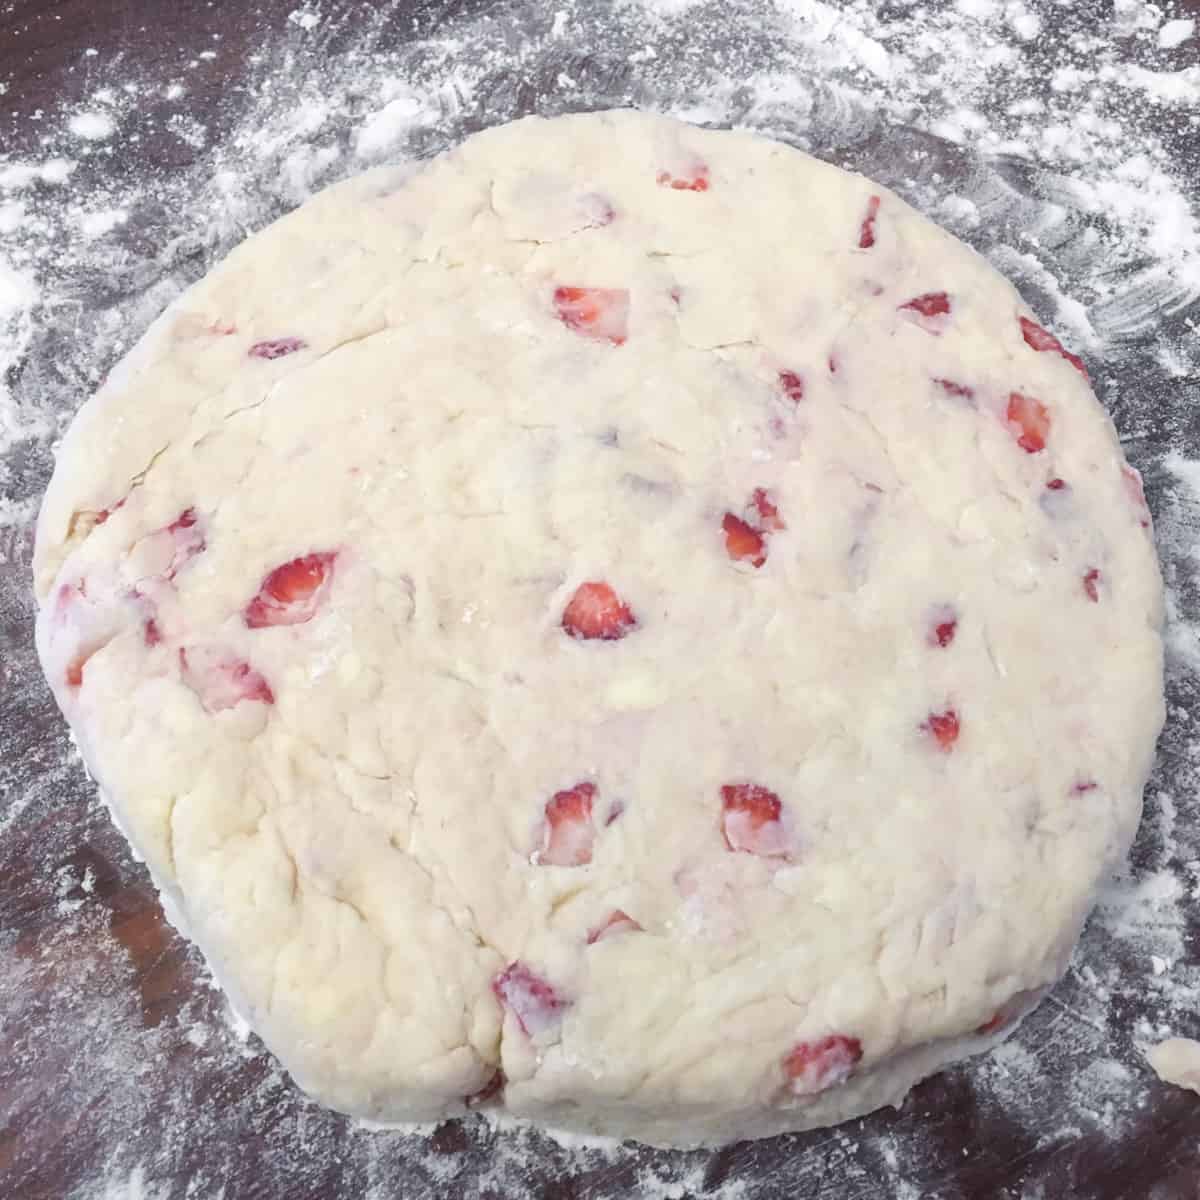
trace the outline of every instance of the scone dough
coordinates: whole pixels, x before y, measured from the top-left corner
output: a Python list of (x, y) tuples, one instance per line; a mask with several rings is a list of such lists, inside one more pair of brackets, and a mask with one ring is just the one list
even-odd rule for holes
[(1161, 583), (1140, 484), (1076, 359), (985, 261), (878, 185), (768, 140), (626, 111), (519, 122), (479, 134), (414, 174), (384, 170), (336, 186), (248, 241), (167, 310), (70, 426), (41, 515), (36, 556), (39, 654), (86, 761), (163, 893), (252, 1025), (304, 1089), (331, 1107), (383, 1122), (432, 1120), (480, 1105), (565, 1128), (693, 1147), (832, 1123), (900, 1099), (915, 1080), (1002, 1037), (1061, 974), (1101, 880), (1129, 846), (1162, 717)]

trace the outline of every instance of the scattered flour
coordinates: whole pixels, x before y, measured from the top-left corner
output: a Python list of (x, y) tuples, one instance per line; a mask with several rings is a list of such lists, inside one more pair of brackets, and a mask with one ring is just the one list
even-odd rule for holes
[[(576, 1179), (589, 1196), (654, 1197), (923, 1196), (957, 1164), (938, 1131), (954, 1107), (937, 1096), (965, 1097), (983, 1135), (995, 1121), (1024, 1162), (1021, 1200), (1067, 1194), (1028, 1168), (1074, 1140), (1131, 1136), (1154, 1083), (1141, 1049), (1200, 1029), (1200, 966), (1188, 955), (1187, 926), (1200, 912), (1200, 732), (1193, 714), (1200, 691), (1200, 449), (1191, 414), (1200, 403), (1200, 226), (1194, 206), (1200, 66), (1188, 61), (1196, 24), (1167, 5), (1119, 0), (1110, 7), (1028, 0), (842, 0), (534, 0), (448, 8), (454, 16), (415, 27), (389, 2), (348, 30), (309, 2), (262, 30), (230, 128), (218, 135), (186, 79), (133, 77), (120, 54), (88, 52), (94, 90), (78, 106), (45, 115), (21, 152), (0, 152), (0, 617), (14, 630), (28, 628), (27, 567), (37, 500), (51, 467), (50, 447), (74, 410), (163, 306), (243, 238), (323, 185), (377, 162), (425, 158), (480, 127), (527, 113), (637, 104), (698, 121), (755, 128), (880, 179), (975, 246), (1018, 283), (1041, 314), (1084, 350), (1134, 463), (1145, 473), (1169, 590), (1169, 721), (1132, 862), (1105, 895), (1065, 981), (1004, 1047), (920, 1090), (903, 1112), (800, 1139), (786, 1169), (753, 1154), (670, 1155), (591, 1144), (557, 1145), (532, 1131), (473, 1125), (428, 1136), (360, 1131), (300, 1099), (187, 958), (171, 1014), (149, 1024), (95, 865), (71, 857), (97, 845), (136, 878), (48, 709), (28, 637), (12, 648), (4, 679), (28, 723), (44, 722), (37, 753), (0, 754), (0, 870), (14, 867), (16, 839), (34, 829), (45, 869), (24, 883), (23, 901), (53, 915), (33, 955), (12, 930), (0, 930), (0, 997), (12, 1018), (39, 1032), (15, 1067), (47, 1080), (98, 1123), (101, 1150), (80, 1162), (71, 1200), (158, 1200), (221, 1196), (260, 1154), (295, 1195), (389, 1197), (402, 1170), (406, 1197), (547, 1195), (545, 1180)], [(7, 1101), (55, 1125), (54, 1098), (26, 1081)], [(225, 1074), (241, 1082), (224, 1100), (206, 1098)], [(71, 947), (71, 970), (50, 970), (58, 946)], [(105, 150), (118, 151), (135, 169), (106, 168)], [(72, 821), (46, 823), (57, 804)], [(140, 157), (151, 137), (164, 153)], [(186, 46), (197, 62), (216, 51)]]

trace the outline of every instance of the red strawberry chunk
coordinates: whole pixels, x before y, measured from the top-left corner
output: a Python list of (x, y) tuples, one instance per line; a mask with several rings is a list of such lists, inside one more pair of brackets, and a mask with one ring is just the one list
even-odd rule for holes
[(1055, 336), (1034, 322), (1022, 316), (1019, 320), (1021, 330), (1025, 343), (1037, 352), (1057, 352), (1087, 379), (1089, 378), (1086, 366), (1080, 357), (1068, 351)]
[(934, 382), (938, 384), (949, 396), (967, 401), (973, 401), (975, 394), (974, 389), (969, 386), (958, 383), (954, 381), (942, 378), (935, 378)]
[(957, 613), (950, 605), (939, 605), (932, 611), (929, 623), (927, 639), (929, 645), (941, 648), (947, 648), (953, 641), (956, 633), (957, 623)]
[(1049, 490), (1056, 491), (1060, 491), (1066, 488), (1067, 486), (1064, 480), (1060, 478), (1053, 478), (1047, 482), (1046, 486)]
[(572, 638), (588, 640), (619, 640), (637, 627), (638, 622), (628, 605), (624, 603), (610, 585), (601, 581), (588, 581), (579, 586), (565, 608), (562, 619), (562, 627)]
[(1006, 414), (1007, 420), (1014, 429), (1014, 435), (1019, 446), (1028, 453), (1036, 453), (1044, 450), (1051, 425), (1049, 410), (1038, 400), (1020, 393), (1014, 392), (1010, 394)]
[(67, 685), (73, 688), (78, 688), (82, 685), (84, 668), (95, 650), (88, 650), (79, 653), (68, 662), (65, 671), (65, 678)]
[(162, 639), (161, 631), (155, 617), (147, 617), (143, 623), (143, 634), (144, 642), (147, 647), (152, 647), (161, 643)]
[(960, 723), (958, 715), (954, 709), (947, 709), (941, 713), (931, 713), (923, 727), (935, 740), (939, 749), (945, 753), (950, 753), (959, 737), (960, 729)]
[(1093, 603), (1098, 602), (1100, 597), (1099, 592), (1099, 584), (1101, 577), (1101, 573), (1098, 569), (1092, 568), (1087, 571), (1083, 577), (1083, 587), (1086, 594)]
[(758, 488), (752, 493), (751, 504), (757, 515), (760, 528), (765, 532), (774, 532), (786, 529), (786, 525), (779, 513), (777, 507), (770, 498), (766, 489)]
[(587, 944), (591, 945), (611, 935), (625, 931), (642, 931), (643, 927), (621, 909), (614, 909), (604, 921), (589, 932), (587, 936)]
[(925, 317), (935, 317), (950, 314), (951, 306), (947, 293), (943, 292), (932, 292), (920, 295), (899, 306), (900, 310), (911, 310)]
[(1139, 522), (1142, 528), (1150, 529), (1151, 521), (1149, 508), (1146, 501), (1143, 482), (1140, 473), (1126, 464), (1121, 467), (1123, 480), (1127, 493), (1133, 501), (1139, 515)]
[(997, 1031), (1005, 1025), (1007, 1017), (1003, 1009), (999, 1009), (987, 1021), (976, 1028), (975, 1033), (981, 1036), (988, 1035)]
[(727, 552), (730, 558), (735, 561), (750, 561), (755, 568), (759, 568), (766, 562), (766, 551), (764, 535), (739, 517), (727, 511), (722, 520), (722, 528), (724, 532)]
[(782, 1066), (791, 1091), (797, 1095), (814, 1095), (844, 1082), (851, 1074), (855, 1066), (862, 1059), (862, 1047), (859, 1039), (839, 1034), (835, 1034), (814, 1041), (798, 1043), (783, 1059)]
[(268, 360), (273, 360), (289, 355), (307, 347), (307, 343), (304, 339), (297, 337), (285, 337), (260, 341), (251, 346), (247, 354), (251, 357)]
[(563, 1011), (570, 1003), (560, 997), (553, 987), (520, 962), (513, 962), (493, 978), (492, 989), (500, 1003), (512, 1013), (522, 1031), (529, 1036), (536, 1036), (561, 1022)]
[(685, 174), (676, 176), (665, 170), (659, 172), (656, 177), (656, 183), (660, 186), (668, 187), (674, 190), (687, 190), (697, 192), (707, 191), (709, 187), (709, 169), (706, 164), (698, 163)]
[(265, 678), (247, 663), (229, 652), (201, 647), (189, 649), (179, 648), (179, 658), (183, 681), (197, 696), (207, 713), (215, 713), (232, 708), (243, 702), (261, 702), (269, 705), (274, 703), (274, 695)]
[(163, 532), (170, 536), (174, 544), (171, 562), (164, 574), (164, 579), (173, 580), (178, 571), (189, 561), (206, 549), (206, 539), (200, 526), (194, 508), (188, 508), (182, 512), (176, 520), (165, 526)]
[(803, 401), (805, 392), (803, 378), (794, 372), (789, 370), (779, 370), (778, 375), (779, 383), (785, 396), (794, 403), (798, 404)]
[(247, 605), (243, 613), (244, 623), (251, 628), (301, 624), (311, 620), (327, 595), (337, 552), (316, 552), (298, 557), (275, 568), (264, 577), (258, 593)]
[(722, 832), (727, 849), (733, 852), (743, 852), (766, 858), (789, 858), (792, 850), (791, 839), (783, 821), (784, 813), (782, 802), (777, 794), (762, 786), (750, 783), (741, 783), (721, 786), (722, 810)]
[(629, 291), (622, 289), (558, 286), (554, 292), (554, 304), (559, 318), (569, 329), (593, 340), (606, 341), (616, 346), (622, 345), (627, 339), (629, 304)]
[(875, 243), (875, 224), (881, 201), (879, 195), (871, 195), (868, 200), (866, 214), (861, 223), (858, 247), (865, 249), (873, 247)]
[(558, 792), (545, 804), (542, 848), (534, 854), (534, 861), (540, 865), (571, 867), (585, 865), (591, 862), (595, 831), (592, 821), (592, 809), (596, 788), (591, 782), (581, 782), (572, 788)]

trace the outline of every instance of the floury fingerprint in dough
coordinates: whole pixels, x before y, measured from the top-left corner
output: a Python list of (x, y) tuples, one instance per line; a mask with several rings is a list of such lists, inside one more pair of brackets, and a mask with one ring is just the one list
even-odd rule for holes
[(403, 184), (387, 170), (335, 187), (249, 241), (166, 312), (70, 428), (43, 508), (37, 541), (38, 647), (57, 698), (135, 844), (250, 1021), (302, 1087), (330, 1106), (378, 1121), (427, 1120), (486, 1104), (551, 1125), (672, 1145), (709, 1144), (835, 1122), (901, 1098), (916, 1079), (1005, 1035), (1061, 973), (1097, 887), (1131, 840), (1161, 718), (1161, 585), (1140, 487), (1077, 359), (980, 258), (878, 186), (771, 142), (627, 112), (518, 123), (477, 136)]

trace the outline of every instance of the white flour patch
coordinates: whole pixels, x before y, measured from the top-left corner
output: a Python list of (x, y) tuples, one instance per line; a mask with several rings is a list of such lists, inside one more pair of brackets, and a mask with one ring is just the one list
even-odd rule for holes
[[(324, 185), (373, 164), (425, 158), (477, 129), (521, 114), (637, 104), (703, 122), (751, 127), (882, 180), (988, 256), (1085, 355), (1135, 464), (1145, 472), (1169, 591), (1170, 717), (1133, 862), (1105, 894), (1064, 983), (999, 1051), (945, 1076), (952, 1095), (968, 1095), (982, 1122), (1000, 1120), (1029, 1158), (1082, 1137), (1122, 1138), (1135, 1128), (1154, 1078), (1137, 1047), (1200, 1031), (1200, 965), (1188, 956), (1188, 920), (1200, 907), (1200, 730), (1191, 714), (1200, 698), (1200, 449), (1189, 416), (1200, 403), (1200, 224), (1195, 213), (1197, 77), (1194, 22), (1168, 6), (1121, 0), (1103, 20), (1090, 7), (992, 0), (883, 4), (865, 0), (569, 0), (498, 6), (415, 31), (387, 5), (349, 30), (306, 3), (262, 35), (238, 90), (236, 120), (222, 132), (197, 100), (184, 65), (217, 52), (207, 46), (185, 47), (170, 78), (127, 77), (122, 59), (88, 59), (94, 89), (76, 108), (46, 114), (18, 152), (0, 153), (0, 586), (0, 613), (16, 629), (28, 623), (27, 565), (37, 498), (51, 468), (50, 446), (77, 407), (165, 304), (244, 237)], [(327, 1196), (392, 1196), (401, 1166), (411, 1200), (453, 1195), (540, 1196), (529, 1163), (564, 1177), (599, 1179), (592, 1194), (751, 1200), (769, 1187), (826, 1200), (840, 1194), (921, 1196), (956, 1166), (927, 1131), (943, 1114), (917, 1097), (899, 1118), (879, 1117), (803, 1141), (786, 1181), (759, 1176), (754, 1159), (637, 1154), (619, 1147), (559, 1146), (530, 1131), (467, 1126), (479, 1155), (448, 1137), (353, 1130), (302, 1101), (204, 987), (161, 1024), (146, 1028), (93, 871), (57, 869), (80, 841), (102, 839), (106, 818), (91, 805), (82, 829), (56, 826), (39, 885), (59, 925), (43, 946), (91, 947), (56, 975), (0, 938), (0, 1006), (31, 1031), (25, 1110), (50, 1103), (31, 1081), (43, 1078), (101, 1123), (106, 1153), (70, 1197), (158, 1197), (190, 1138), (212, 1143), (192, 1194), (219, 1197), (250, 1147), (268, 1143), (281, 1179), (296, 1163), (349, 1183)], [(0, 755), (0, 847), (87, 791), (61, 734), (39, 754)], [(9, 654), (3, 685), (43, 721), (46, 701), (28, 641)], [(250, 1085), (227, 1103), (197, 1108), (192, 1079), (255, 1069)], [(1030, 1180), (1024, 1196), (1065, 1194)]]

